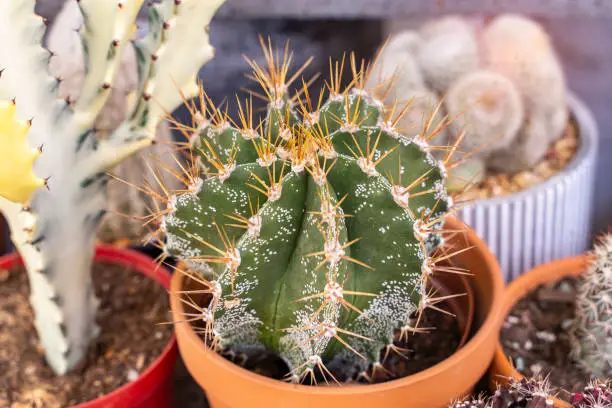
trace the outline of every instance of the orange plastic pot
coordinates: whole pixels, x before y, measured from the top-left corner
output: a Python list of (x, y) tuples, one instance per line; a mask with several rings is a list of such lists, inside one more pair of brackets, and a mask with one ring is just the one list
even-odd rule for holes
[[(568, 277), (575, 277), (580, 275), (586, 271), (587, 266), (589, 259), (587, 255), (566, 258), (548, 263), (540, 266), (521, 276), (509, 284), (503, 298), (503, 317), (505, 318), (516, 304), (529, 293), (536, 289), (539, 285), (556, 282)], [(489, 388), (493, 391), (500, 385), (504, 385), (508, 383), (511, 378), (516, 379), (520, 379), (524, 377), (516, 370), (511, 363), (510, 358), (506, 355), (500, 342), (497, 343), (494, 358), (489, 373)], [(556, 408), (566, 408), (572, 405), (557, 398), (553, 398), (553, 403)]]
[(383, 407), (443, 407), (451, 400), (468, 393), (486, 371), (490, 364), (498, 338), (502, 306), (503, 281), (499, 265), (483, 241), (458, 220), (448, 219), (445, 228), (452, 232), (463, 228), (466, 233), (449, 235), (448, 239), (456, 248), (475, 247), (454, 257), (453, 263), (469, 269), (475, 276), (469, 278), (474, 294), (475, 304), (474, 319), (475, 333), (464, 346), (446, 360), (426, 370), (404, 378), (374, 385), (337, 385), (317, 387), (287, 383), (267, 378), (241, 368), (208, 349), (189, 323), (185, 322), (185, 310), (177, 292), (183, 289), (185, 275), (174, 273), (171, 284), (171, 305), (180, 352), (190, 373), (205, 391), (212, 408), (239, 408), (251, 406), (264, 406), (268, 408), (304, 408), (308, 407), (329, 408)]

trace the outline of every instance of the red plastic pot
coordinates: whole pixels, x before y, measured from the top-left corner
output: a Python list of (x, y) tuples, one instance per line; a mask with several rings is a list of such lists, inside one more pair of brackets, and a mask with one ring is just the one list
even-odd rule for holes
[[(168, 344), (160, 355), (146, 370), (141, 373), (137, 379), (100, 398), (71, 407), (73, 408), (168, 408), (172, 407), (173, 391), (173, 371), (177, 355), (177, 349), (176, 340), (173, 334)], [(134, 251), (123, 249), (110, 245), (96, 245), (95, 261), (113, 263), (128, 266), (140, 273), (156, 281), (167, 290), (170, 284), (170, 275), (168, 271), (154, 262), (151, 258)], [(23, 264), (18, 254), (14, 253), (0, 257), (0, 268), (7, 269)]]

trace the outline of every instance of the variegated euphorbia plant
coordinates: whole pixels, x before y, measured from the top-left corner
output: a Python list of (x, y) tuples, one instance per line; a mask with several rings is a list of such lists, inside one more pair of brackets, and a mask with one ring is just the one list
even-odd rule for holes
[[(4, 195), (0, 200), (0, 208), (10, 224), (13, 241), (23, 258), (28, 272), (36, 328), (48, 362), (57, 374), (66, 373), (82, 359), (90, 342), (99, 332), (95, 319), (98, 302), (92, 288), (91, 270), (96, 229), (105, 212), (105, 189), (108, 171), (119, 161), (153, 142), (156, 126), (163, 117), (197, 92), (196, 78), (199, 68), (213, 56), (214, 51), (208, 41), (208, 24), (223, 0), (163, 0), (150, 8), (149, 33), (135, 44), (130, 42), (135, 26), (135, 19), (144, 0), (79, 0), (84, 23), (78, 29), (81, 35), (87, 74), (80, 96), (76, 101), (57, 99), (56, 92), (60, 79), (48, 75), (48, 63), (53, 56), (41, 43), (45, 28), (44, 20), (34, 14), (35, 0), (1, 0), (0, 5), (0, 100), (15, 100), (17, 116), (32, 120), (26, 137), (31, 147), (43, 146), (45, 153), (34, 162), (34, 174), (48, 179), (48, 189), (37, 189), (30, 200), (19, 196)], [(132, 106), (122, 125), (108, 138), (99, 141), (93, 123), (109, 95), (124, 49), (135, 46), (139, 69), (139, 86)], [(5, 167), (3, 162), (2, 177), (14, 177), (16, 169)], [(4, 153), (6, 140), (2, 140), (1, 148)]]

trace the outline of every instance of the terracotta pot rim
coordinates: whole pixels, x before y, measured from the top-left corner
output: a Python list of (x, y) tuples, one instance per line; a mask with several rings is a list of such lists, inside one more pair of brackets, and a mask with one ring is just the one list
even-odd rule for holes
[[(404, 387), (408, 384), (414, 384), (422, 382), (436, 376), (454, 366), (458, 365), (469, 355), (475, 352), (485, 340), (499, 330), (500, 319), (503, 302), (493, 302), (492, 308), (488, 311), (487, 316), (474, 336), (462, 347), (443, 361), (427, 369), (412, 375), (383, 383), (367, 385), (358, 385), (348, 384), (324, 386), (310, 386), (298, 384), (291, 384), (278, 380), (268, 378), (251, 372), (232, 363), (208, 348), (192, 329), (190, 324), (182, 321), (175, 323), (175, 330), (184, 332), (186, 340), (208, 353), (216, 365), (232, 373), (236, 378), (255, 383), (261, 386), (272, 388), (282, 391), (291, 391), (305, 394), (334, 395), (370, 394), (383, 392)], [(497, 260), (490, 252), (484, 242), (469, 228), (459, 220), (449, 217), (445, 223), (452, 229), (464, 228), (467, 240), (471, 241), (476, 248), (486, 248), (481, 253), (490, 267), (485, 272), (492, 274), (491, 279), (493, 286), (493, 299), (501, 299), (504, 285)], [(175, 292), (181, 290), (184, 279), (184, 275), (180, 273), (175, 273), (171, 282), (170, 297), (174, 316), (184, 314), (184, 307)]]
[[(154, 261), (148, 257), (135, 251), (125, 249), (109, 244), (96, 244), (96, 252), (94, 258), (94, 262), (107, 262), (122, 265), (130, 265), (137, 272), (155, 281), (167, 290), (170, 286), (171, 275), (162, 265), (155, 265)], [(173, 332), (168, 342), (162, 351), (158, 356), (146, 369), (141, 372), (136, 380), (129, 382), (100, 397), (77, 405), (71, 406), (71, 408), (95, 408), (104, 406), (113, 399), (124, 393), (128, 393), (155, 372), (157, 368), (175, 352), (176, 344), (176, 336)], [(20, 265), (24, 265), (18, 253), (12, 253), (0, 257), (0, 259), (4, 259), (13, 266)], [(150, 271), (145, 272), (145, 264), (151, 264)]]
[[(590, 258), (589, 254), (564, 258), (541, 265), (522, 275), (508, 285), (503, 297), (502, 319), (502, 323), (515, 305), (541, 283), (557, 281), (566, 277), (574, 276), (578, 276), (585, 272), (587, 263)], [(500, 339), (496, 344), (491, 374), (489, 374), (493, 377), (521, 379), (525, 377), (512, 366), (508, 357), (504, 351)], [(554, 407), (566, 407), (571, 405), (568, 402), (553, 397)], [(490, 378), (492, 383), (497, 378)], [(551, 275), (546, 278), (542, 275)]]

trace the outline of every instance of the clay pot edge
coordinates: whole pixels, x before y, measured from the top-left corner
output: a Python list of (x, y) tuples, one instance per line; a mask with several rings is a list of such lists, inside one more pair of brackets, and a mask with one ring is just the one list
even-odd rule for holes
[[(502, 323), (515, 305), (523, 298), (534, 289), (541, 284), (557, 281), (567, 277), (574, 277), (579, 276), (586, 271), (591, 255), (580, 255), (572, 257), (564, 258), (541, 265), (522, 275), (508, 285), (503, 296), (503, 318)], [(513, 367), (508, 357), (503, 350), (500, 339), (496, 346), (494, 357), (489, 373), (489, 389), (494, 392), (498, 384), (507, 384), (509, 377), (518, 380), (525, 377)], [(568, 408), (572, 405), (562, 400), (553, 397), (553, 403), (555, 408)]]
[[(191, 347), (198, 349), (204, 349), (204, 353), (212, 353), (210, 357), (216, 366), (231, 371), (237, 380), (250, 381), (262, 386), (270, 387), (279, 391), (290, 389), (294, 392), (308, 394), (317, 393), (321, 395), (333, 395), (368, 394), (383, 393), (390, 390), (403, 387), (409, 383), (416, 384), (426, 381), (455, 366), (462, 360), (466, 360), (470, 354), (475, 353), (488, 336), (498, 336), (502, 313), (502, 297), (504, 285), (498, 262), (481, 239), (469, 228), (462, 221), (449, 217), (446, 222), (446, 228), (453, 230), (464, 229), (466, 241), (471, 243), (473, 247), (479, 248), (487, 268), (487, 273), (491, 275), (492, 291), (492, 306), (477, 332), (461, 349), (445, 360), (428, 369), (413, 375), (384, 383), (363, 386), (355, 385), (344, 385), (337, 387), (321, 387), (315, 388), (310, 386), (285, 383), (258, 375), (233, 364), (206, 347), (188, 323), (180, 321), (176, 323), (175, 330), (182, 333), (177, 336), (180, 350), (182, 342), (189, 342)], [(175, 293), (181, 290), (185, 276), (179, 273), (175, 273), (171, 282), (170, 296), (173, 315), (180, 316), (184, 313), (184, 308), (179, 298)]]

